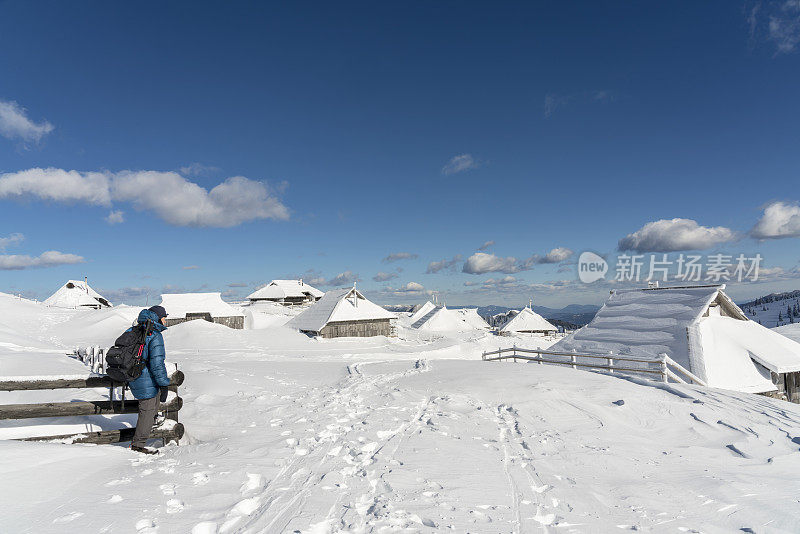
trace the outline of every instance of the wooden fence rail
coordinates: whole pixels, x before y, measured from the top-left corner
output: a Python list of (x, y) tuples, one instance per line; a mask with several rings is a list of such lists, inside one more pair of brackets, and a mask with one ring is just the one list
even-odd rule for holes
[[(107, 388), (115, 385), (109, 377), (103, 375), (83, 378), (45, 379), (41, 380), (19, 381), (0, 381), (0, 391), (42, 390), (55, 389), (80, 388)], [(176, 387), (182, 385), (185, 378), (183, 371), (174, 371), (170, 376), (170, 387)], [(115, 386), (119, 386), (118, 382)]]
[[(0, 405), (0, 420), (101, 415), (133, 414), (138, 412), (138, 401), (134, 399), (128, 400), (113, 400), (113, 386), (120, 386), (105, 375), (80, 378), (60, 378), (37, 380), (20, 380), (0, 381), (0, 391), (16, 391), (79, 388), (109, 388), (109, 400), (104, 400)], [(170, 394), (166, 403), (160, 404), (159, 411), (164, 412), (164, 421), (154, 427), (151, 438), (161, 439), (166, 443), (180, 440), (184, 434), (184, 427), (178, 420), (178, 413), (183, 405), (183, 399), (178, 394), (177, 387), (183, 384), (185, 378), (184, 373), (176, 369), (170, 375)], [(19, 438), (24, 441), (46, 441), (55, 440), (82, 443), (106, 444), (129, 441), (133, 438), (134, 427), (117, 430), (82, 432), (64, 435)]]
[[(675, 382), (689, 384), (707, 385), (704, 381), (687, 370), (664, 353), (660, 354), (658, 358), (649, 359), (615, 354), (599, 354), (562, 352), (533, 349), (525, 349), (514, 346), (509, 348), (495, 350), (482, 353), (482, 361), (520, 360), (555, 365), (612, 373), (617, 372), (639, 374), (664, 382), (671, 380)], [(596, 363), (578, 362), (577, 358), (602, 360), (606, 363)], [(545, 356), (569, 358), (569, 360), (559, 360), (551, 358)], [(645, 367), (639, 366), (633, 366), (630, 364), (645, 364)]]

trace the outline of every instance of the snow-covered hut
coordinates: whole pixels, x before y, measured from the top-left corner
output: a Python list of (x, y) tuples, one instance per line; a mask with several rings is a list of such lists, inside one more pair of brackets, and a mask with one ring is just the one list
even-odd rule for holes
[(507, 335), (515, 333), (555, 334), (559, 329), (553, 325), (543, 317), (532, 310), (531, 307), (526, 307), (517, 313), (497, 330), (502, 335)]
[(167, 327), (193, 320), (200, 319), (224, 325), (234, 329), (244, 329), (244, 314), (223, 301), (219, 292), (206, 293), (162, 294), (162, 300), (161, 304), (165, 309), (168, 315), (166, 321)]
[(52, 295), (44, 301), (44, 304), (54, 307), (84, 309), (82, 308), (99, 309), (112, 306), (112, 304), (88, 285), (88, 281), (70, 280), (60, 288)]
[(290, 305), (304, 305), (313, 303), (321, 299), (324, 293), (316, 288), (304, 283), (303, 280), (273, 280), (267, 285), (259, 289), (252, 293), (247, 297), (251, 303), (264, 302), (274, 302), (289, 306)]
[(630, 355), (654, 359), (664, 354), (713, 387), (784, 397), (800, 403), (800, 344), (749, 319), (744, 313), (724, 292), (725, 285), (702, 286), (664, 287), (612, 291), (610, 297), (589, 324), (552, 346), (551, 351)]
[(446, 332), (467, 332), (482, 329), (488, 329), (488, 325), (481, 319), (484, 325), (476, 324), (470, 313), (463, 313), (462, 310), (454, 309), (449, 309), (445, 306), (436, 306), (423, 316), (419, 318), (411, 324), (412, 328), (429, 331)]
[(386, 336), (393, 335), (393, 321), (397, 316), (365, 298), (356, 288), (346, 288), (329, 291), (316, 303), (287, 323), (288, 327), (297, 329), (307, 334), (325, 338)]

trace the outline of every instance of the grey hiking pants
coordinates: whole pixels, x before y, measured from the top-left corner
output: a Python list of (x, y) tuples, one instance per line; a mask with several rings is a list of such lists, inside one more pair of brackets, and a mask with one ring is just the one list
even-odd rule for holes
[(132, 442), (132, 446), (144, 447), (151, 433), (159, 405), (159, 394), (151, 398), (139, 400), (139, 405), (138, 418), (135, 433)]

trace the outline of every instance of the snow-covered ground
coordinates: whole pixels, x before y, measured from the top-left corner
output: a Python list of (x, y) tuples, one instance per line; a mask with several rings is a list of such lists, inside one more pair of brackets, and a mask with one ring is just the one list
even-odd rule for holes
[[(500, 338), (480, 331), (448, 335), (426, 334), (400, 327), (397, 338), (312, 340), (279, 325), (290, 317), (279, 310), (250, 318), (266, 328), (238, 331), (198, 320), (165, 331), (168, 358), (186, 373), (180, 416), (187, 433), (180, 446), (167, 446), (158, 457), (143, 457), (122, 447), (0, 441), (0, 529), (4, 532), (381, 532), (525, 532), (529, 531), (602, 532), (629, 530), (728, 532), (796, 531), (800, 508), (800, 406), (757, 396), (685, 386), (667, 386), (542, 365), (481, 362), (480, 352), (506, 346), (545, 346), (544, 338)], [(98, 311), (58, 310), (0, 295), (0, 376), (84, 373), (82, 364), (65, 356), (66, 349), (83, 344), (109, 345), (139, 309), (122, 307)], [(78, 390), (55, 392), (0, 393), (0, 404), (78, 398)]]

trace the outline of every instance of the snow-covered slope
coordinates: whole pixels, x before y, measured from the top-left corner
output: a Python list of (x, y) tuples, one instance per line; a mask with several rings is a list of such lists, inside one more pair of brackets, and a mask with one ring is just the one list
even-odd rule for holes
[[(646, 383), (543, 365), (481, 362), (480, 351), (543, 341), (489, 336), (442, 336), (423, 342), (401, 330), (399, 338), (313, 340), (286, 327), (236, 331), (203, 321), (191, 321), (165, 331), (168, 358), (186, 373), (180, 416), (188, 431), (182, 445), (166, 447), (158, 457), (143, 457), (118, 446), (70, 445), (0, 441), (0, 530), (11, 532), (195, 532), (508, 532), (543, 531), (606, 532), (629, 530), (729, 532), (794, 531), (799, 514), (800, 406), (743, 393)], [(34, 355), (54, 372), (56, 363), (78, 364), (55, 350), (73, 343), (75, 327), (110, 336), (112, 316), (97, 311), (95, 328), (89, 315), (54, 316), (34, 306), (19, 315), (39, 316), (40, 327), (18, 319), (16, 329), (28, 324), (32, 330), (19, 332), (36, 342), (52, 341), (53, 352)], [(0, 403), (34, 401), (5, 393)], [(0, 300), (0, 312), (17, 305)]]
[(798, 323), (800, 323), (800, 290), (784, 293), (767, 295), (744, 304), (740, 306), (745, 312), (749, 318), (769, 328)]

